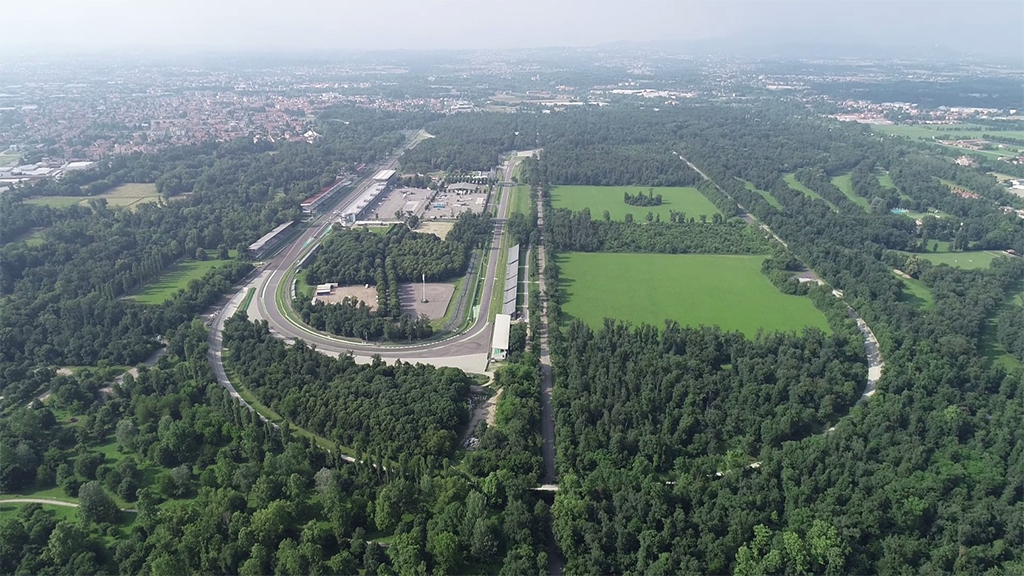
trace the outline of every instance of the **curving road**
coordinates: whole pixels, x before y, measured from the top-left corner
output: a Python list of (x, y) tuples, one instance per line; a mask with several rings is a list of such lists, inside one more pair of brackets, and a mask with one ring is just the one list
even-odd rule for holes
[[(494, 227), (480, 309), (472, 326), (466, 331), (443, 340), (409, 345), (370, 344), (336, 337), (313, 329), (289, 318), (279, 309), (276, 296), (283, 282), (291, 282), (290, 270), (297, 261), (320, 242), (330, 227), (334, 211), (322, 214), (267, 263), (254, 283), (243, 288), (232, 300), (240, 302), (248, 287), (256, 287), (256, 293), (248, 311), (250, 318), (266, 320), (272, 333), (286, 340), (302, 339), (324, 353), (332, 355), (351, 353), (360, 361), (369, 361), (375, 354), (386, 360), (398, 359), (442, 366), (452, 366), (479, 373), (486, 372), (491, 336), (491, 327), (488, 320), (491, 297), (496, 285), (498, 257), (512, 193), (511, 178), (515, 164), (514, 153), (504, 166), (501, 198)], [(220, 311), (211, 326), (209, 357), (218, 380), (233, 396), (238, 397), (225, 374), (221, 362), (221, 330), (225, 319), (234, 313), (234, 307), (229, 304)], [(343, 211), (356, 201), (371, 182), (366, 179), (335, 209)], [(378, 168), (394, 169), (404, 148)], [(405, 149), (416, 144), (412, 140)], [(290, 286), (283, 287), (290, 295)], [(485, 209), (492, 210), (490, 202)]]

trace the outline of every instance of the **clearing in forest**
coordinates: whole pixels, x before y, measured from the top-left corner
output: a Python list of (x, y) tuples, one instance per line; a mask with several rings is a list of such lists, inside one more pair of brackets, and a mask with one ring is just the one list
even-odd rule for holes
[(993, 261), (998, 258), (1007, 256), (1001, 252), (997, 251), (972, 251), (967, 252), (927, 253), (921, 253), (919, 256), (930, 261), (935, 264), (947, 264), (954, 267), (969, 269), (987, 269)]
[(103, 194), (92, 196), (55, 196), (31, 198), (24, 202), (31, 204), (42, 205), (54, 207), (60, 207), (76, 205), (88, 206), (89, 199), (106, 199), (108, 207), (128, 207), (133, 208), (146, 203), (155, 203), (160, 198), (154, 183), (125, 183)]
[(213, 268), (228, 263), (230, 259), (222, 260), (214, 258), (201, 261), (193, 260), (186, 260), (179, 262), (166, 270), (155, 279), (146, 284), (136, 293), (130, 297), (145, 304), (161, 304), (170, 299), (180, 290), (186, 288), (191, 281), (200, 278)]
[(829, 201), (823, 198), (818, 194), (797, 180), (794, 173), (788, 173), (784, 175), (784, 180), (790, 188), (801, 193), (810, 198), (823, 201), (835, 212), (838, 212), (837, 207)]
[(900, 301), (911, 303), (918, 308), (925, 310), (931, 309), (934, 305), (934, 299), (932, 295), (931, 290), (923, 281), (901, 274), (894, 270), (893, 274), (900, 278), (903, 285), (903, 290), (899, 297)]
[(850, 172), (842, 175), (831, 178), (832, 184), (838, 188), (844, 195), (867, 212), (870, 212), (870, 201), (856, 194), (853, 190), (851, 176)]
[[(648, 212), (661, 216), (662, 221), (668, 222), (671, 210), (685, 213), (687, 218), (693, 217), (697, 220), (702, 213), (710, 220), (713, 215), (721, 213), (700, 191), (693, 187), (602, 186), (556, 186), (551, 191), (551, 200), (553, 208), (567, 208), (577, 212), (589, 207), (592, 219), (599, 220), (603, 218), (603, 212), (607, 209), (612, 220), (623, 221), (627, 213), (631, 213), (635, 221), (644, 221)], [(635, 206), (624, 203), (624, 193), (635, 195), (641, 192), (649, 196), (651, 189), (655, 195), (661, 194), (664, 202), (658, 206)]]
[(719, 325), (725, 330), (737, 330), (752, 338), (758, 330), (799, 332), (808, 325), (829, 331), (825, 317), (807, 297), (782, 294), (760, 271), (765, 256), (689, 254), (569, 253), (559, 258), (560, 276), (568, 298), (562, 310), (594, 327), (599, 327), (606, 317), (662, 327), (666, 319), (676, 320), (683, 325)]
[(425, 221), (420, 223), (416, 230), (417, 233), (432, 234), (444, 240), (454, 226), (454, 221)]
[(777, 209), (782, 210), (783, 208), (779, 202), (770, 192), (756, 188), (754, 184), (746, 180), (738, 179), (744, 184), (745, 188), (749, 191), (755, 192), (762, 196), (769, 204)]

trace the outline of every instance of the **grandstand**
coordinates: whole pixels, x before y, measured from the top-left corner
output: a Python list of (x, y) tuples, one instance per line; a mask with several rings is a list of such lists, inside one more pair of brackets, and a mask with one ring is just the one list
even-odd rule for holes
[(519, 281), (519, 263), (520, 245), (518, 244), (509, 249), (505, 281), (505, 285), (503, 300), (502, 313), (510, 316), (514, 316), (516, 311), (516, 304)]
[(288, 236), (285, 231), (291, 227), (292, 223), (291, 220), (278, 226), (255, 242), (249, 245), (248, 249), (251, 257), (256, 260), (260, 259), (272, 250), (280, 245), (283, 240)]

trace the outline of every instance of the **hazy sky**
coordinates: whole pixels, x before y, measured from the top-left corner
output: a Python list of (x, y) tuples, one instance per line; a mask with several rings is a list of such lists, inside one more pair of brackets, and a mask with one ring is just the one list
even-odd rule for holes
[(769, 0), (744, 2), (703, 0), (164, 0), (12, 0), (0, 8), (4, 31), (0, 37), (0, 58), (27, 51), (176, 50), (352, 50), (468, 48), (500, 48), (591, 45), (619, 41), (658, 41), (742, 38), (784, 42), (833, 41), (849, 44), (906, 44), (922, 46), (941, 45), (1014, 55), (1024, 53), (1024, 3), (969, 0), (942, 2), (923, 0), (911, 2), (823, 0), (808, 2)]

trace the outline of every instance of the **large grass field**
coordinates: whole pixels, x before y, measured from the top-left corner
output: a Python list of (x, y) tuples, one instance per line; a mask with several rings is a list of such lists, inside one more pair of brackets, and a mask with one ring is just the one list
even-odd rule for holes
[[(939, 144), (936, 139), (949, 140), (982, 139), (984, 134), (994, 135), (1020, 139), (1024, 137), (1024, 130), (1004, 131), (995, 131), (990, 127), (969, 124), (953, 125), (876, 125), (872, 127), (876, 132)], [(1017, 155), (1024, 151), (1024, 147), (1014, 145), (1004, 144), (1002, 148), (990, 150), (971, 150), (954, 146), (949, 146), (955, 149), (963, 150), (965, 154), (980, 155), (995, 159), (1002, 157)], [(994, 147), (1001, 143), (993, 142)]]
[[(165, 271), (155, 280), (147, 284), (139, 291), (130, 297), (140, 302), (148, 304), (160, 304), (171, 298), (181, 289), (185, 289), (191, 280), (200, 278), (207, 272), (217, 266), (230, 261), (211, 258), (203, 261), (189, 260), (181, 261)], [(231, 251), (233, 258), (235, 251)]]
[(918, 256), (928, 260), (935, 264), (947, 264), (955, 267), (967, 269), (983, 269), (988, 268), (993, 261), (997, 258), (1008, 256), (997, 251), (974, 251), (970, 252), (923, 253)]
[(799, 331), (810, 325), (828, 331), (827, 321), (808, 298), (781, 294), (760, 271), (765, 256), (589, 253), (570, 253), (559, 258), (561, 281), (569, 297), (562, 310), (594, 327), (600, 326), (607, 317), (662, 327), (667, 318), (685, 325), (717, 325), (726, 330), (738, 330), (748, 336), (754, 336), (760, 328), (769, 331)]
[(90, 199), (105, 199), (109, 207), (126, 207), (133, 208), (142, 204), (157, 202), (159, 198), (155, 184), (149, 183), (125, 183), (103, 194), (89, 197), (65, 196), (39, 197), (28, 199), (25, 203), (58, 207), (77, 205), (87, 206)]
[(851, 173), (846, 173), (832, 178), (831, 181), (844, 195), (867, 212), (870, 212), (870, 202), (866, 199), (856, 194), (853, 190), (852, 186)]
[(798, 181), (795, 176), (795, 173), (788, 173), (784, 175), (784, 180), (790, 188), (802, 193), (807, 197), (825, 202), (833, 211), (838, 212), (837, 207), (829, 201), (823, 198), (818, 194)]
[(721, 212), (694, 187), (659, 187), (653, 189), (655, 195), (659, 194), (663, 195), (663, 203), (659, 206), (648, 207), (627, 205), (623, 199), (624, 193), (636, 194), (642, 191), (646, 196), (650, 187), (634, 186), (555, 186), (551, 192), (552, 206), (556, 208), (567, 208), (577, 212), (589, 207), (592, 219), (602, 219), (604, 210), (609, 211), (611, 219), (623, 222), (627, 213), (631, 213), (635, 221), (644, 221), (648, 212), (660, 215), (663, 221), (668, 221), (670, 210), (685, 212), (687, 217), (699, 218), (702, 213), (709, 218)]

